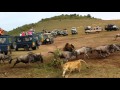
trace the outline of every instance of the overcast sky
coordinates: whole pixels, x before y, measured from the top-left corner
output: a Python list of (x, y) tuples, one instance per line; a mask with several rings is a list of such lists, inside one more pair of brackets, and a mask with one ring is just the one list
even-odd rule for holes
[(120, 19), (120, 12), (0, 12), (0, 28), (5, 29), (3, 30), (9, 31), (23, 25), (28, 24), (35, 23), (39, 21), (44, 18), (48, 18), (59, 15), (64, 14), (74, 14), (85, 15), (89, 14), (94, 17), (97, 18), (104, 19), (102, 20), (107, 20)]

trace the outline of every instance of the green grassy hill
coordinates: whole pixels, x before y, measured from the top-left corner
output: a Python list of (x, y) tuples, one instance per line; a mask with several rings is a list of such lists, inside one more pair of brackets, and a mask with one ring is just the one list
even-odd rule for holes
[(84, 30), (84, 27), (89, 25), (92, 26), (96, 26), (98, 25), (104, 28), (105, 25), (108, 24), (115, 24), (119, 26), (120, 26), (120, 20), (103, 20), (99, 19), (89, 16), (82, 16), (74, 15), (76, 16), (67, 15), (63, 15), (65, 16), (59, 15), (61, 16), (57, 16), (49, 18), (43, 19), (40, 21), (39, 22), (26, 25), (25, 25), (21, 27), (19, 27), (15, 29), (8, 32), (8, 34), (13, 35), (19, 35), (19, 33), (21, 33), (23, 31), (28, 31), (31, 27), (35, 27), (33, 28), (37, 31), (35, 32), (39, 32), (43, 30), (44, 29), (50, 31), (54, 29), (62, 29), (66, 28), (68, 31), (72, 28), (70, 27), (77, 27), (78, 31), (80, 31)]

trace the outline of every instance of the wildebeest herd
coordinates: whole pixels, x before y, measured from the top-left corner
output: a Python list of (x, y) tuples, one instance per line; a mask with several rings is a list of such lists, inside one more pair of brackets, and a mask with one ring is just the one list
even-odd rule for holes
[[(106, 57), (110, 55), (110, 53), (112, 53), (116, 51), (120, 51), (120, 45), (116, 44), (112, 44), (99, 46), (94, 48), (92, 47), (87, 47), (83, 46), (85, 47), (80, 47), (79, 49), (75, 49), (75, 46), (71, 44), (67, 43), (66, 44), (62, 51), (60, 50), (59, 49), (60, 53), (59, 56), (60, 58), (64, 58), (68, 60), (72, 60), (72, 57), (75, 56), (75, 58), (78, 58), (79, 55), (84, 54), (84, 60), (86, 56), (89, 58), (89, 55), (87, 54), (91, 53), (92, 55), (93, 52), (97, 52), (97, 54), (101, 57)], [(55, 53), (53, 52), (48, 52), (51, 53)]]

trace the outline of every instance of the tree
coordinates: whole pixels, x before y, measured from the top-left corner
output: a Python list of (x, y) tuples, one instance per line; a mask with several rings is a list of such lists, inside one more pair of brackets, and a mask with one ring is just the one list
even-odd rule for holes
[(91, 15), (89, 14), (86, 16), (89, 18), (91, 18)]

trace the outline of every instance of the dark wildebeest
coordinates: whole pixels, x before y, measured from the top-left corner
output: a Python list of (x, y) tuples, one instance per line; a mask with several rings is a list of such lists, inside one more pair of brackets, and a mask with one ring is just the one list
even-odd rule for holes
[(66, 42), (65, 48), (64, 46), (63, 51), (68, 51), (72, 52), (74, 49), (75, 51), (75, 49), (74, 45), (67, 43)]
[(41, 61), (42, 64), (43, 62), (43, 55), (42, 57), (41, 53), (35, 53), (34, 55), (33, 53), (34, 60), (31, 60), (31, 63), (38, 62), (36, 61)]
[(114, 52), (117, 51), (115, 50), (120, 51), (120, 49), (117, 45), (113, 44), (109, 44), (111, 45), (105, 45), (96, 47), (94, 50), (94, 51), (98, 51), (96, 52), (100, 55), (98, 56), (105, 57), (111, 55), (109, 54)]
[(111, 44), (112, 48), (110, 49), (110, 53), (112, 53), (116, 51), (120, 51), (120, 46), (117, 44)]
[(10, 65), (11, 61), (12, 61), (12, 57), (9, 55), (0, 54), (0, 64), (2, 60), (4, 62), (6, 60), (8, 60)]
[(27, 64), (28, 63), (32, 63), (36, 62), (41, 61), (42, 64), (43, 62), (43, 58), (41, 54), (42, 53), (35, 53), (37, 54), (31, 53), (26, 54), (28, 55), (24, 55), (17, 57), (17, 59), (14, 64), (13, 67), (17, 64), (21, 62)]
[[(57, 55), (57, 57), (59, 57), (61, 60), (62, 58), (66, 60), (66, 61), (76, 59), (77, 55), (76, 57), (76, 53), (73, 52), (75, 51), (69, 52), (71, 51), (59, 51), (58, 54), (54, 53), (56, 52), (52, 52), (50, 51), (47, 53), (52, 53), (54, 56), (55, 58), (56, 56)], [(56, 59), (57, 59), (57, 58), (56, 58)]]

